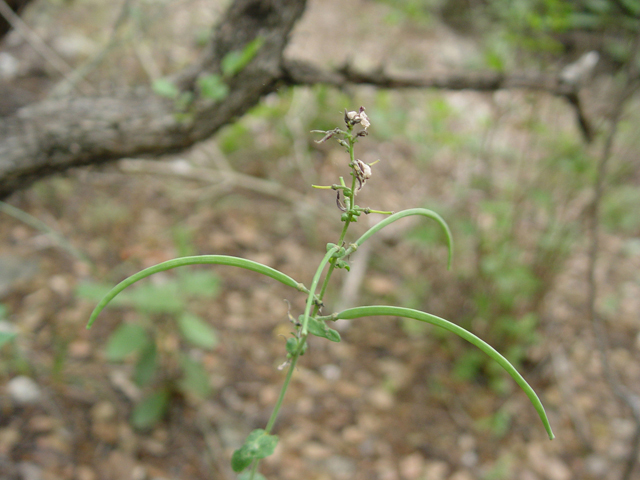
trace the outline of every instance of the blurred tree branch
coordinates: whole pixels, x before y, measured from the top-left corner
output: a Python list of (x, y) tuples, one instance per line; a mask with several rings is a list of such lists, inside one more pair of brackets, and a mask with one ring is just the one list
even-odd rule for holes
[[(126, 157), (153, 156), (182, 150), (211, 136), (223, 126), (234, 121), (258, 103), (261, 98), (282, 85), (309, 85), (320, 83), (341, 87), (348, 84), (368, 84), (383, 88), (432, 88), (454, 90), (496, 91), (502, 89), (527, 89), (547, 92), (567, 99), (577, 111), (578, 121), (587, 140), (591, 140), (592, 134), (578, 95), (580, 84), (563, 81), (562, 76), (523, 73), (469, 72), (430, 77), (392, 75), (381, 70), (366, 73), (354, 71), (349, 65), (335, 71), (324, 71), (308, 63), (284, 59), (283, 52), (292, 29), (305, 10), (307, 0), (234, 0), (215, 29), (200, 60), (175, 75), (173, 80), (180, 90), (192, 94), (194, 99), (182, 110), (173, 102), (148, 91), (110, 97), (66, 96), (62, 98), (52, 98), (23, 107), (11, 115), (0, 119), (0, 199), (27, 186), (40, 178), (75, 167), (100, 164)], [(254, 58), (242, 71), (225, 80), (230, 93), (222, 100), (214, 101), (201, 95), (197, 80), (203, 76), (222, 73), (221, 62), (229, 52), (238, 51), (259, 36), (265, 41)]]
[[(32, 0), (5, 0), (5, 4), (11, 11), (14, 15), (19, 15), (24, 9)], [(12, 28), (12, 24), (9, 18), (6, 18), (6, 15), (2, 14), (4, 15), (0, 15), (0, 41)], [(10, 18), (13, 18), (10, 12), (9, 14)]]
[(563, 80), (562, 74), (544, 74), (536, 72), (514, 72), (508, 73), (488, 71), (466, 72), (452, 72), (445, 75), (428, 76), (393, 74), (387, 73), (381, 68), (371, 72), (360, 72), (355, 70), (348, 64), (336, 71), (323, 71), (307, 62), (291, 60), (285, 62), (285, 80), (291, 85), (310, 85), (321, 83), (339, 87), (343, 87), (349, 84), (365, 84), (388, 89), (421, 88), (431, 88), (445, 90), (472, 90), (482, 92), (489, 92), (504, 89), (524, 89), (543, 92), (564, 98), (575, 108), (579, 125), (586, 140), (590, 142), (593, 137), (593, 132), (579, 96), (581, 82), (568, 82)]

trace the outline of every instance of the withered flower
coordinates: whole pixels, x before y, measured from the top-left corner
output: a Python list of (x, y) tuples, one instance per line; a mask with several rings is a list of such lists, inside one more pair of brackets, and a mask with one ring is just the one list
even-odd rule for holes
[(370, 124), (370, 122), (365, 112), (365, 108), (361, 106), (359, 111), (347, 111), (345, 108), (345, 123), (350, 126), (355, 126), (353, 125), (360, 124), (364, 129), (366, 132)]
[(355, 193), (359, 192), (365, 184), (366, 180), (370, 178), (372, 174), (372, 170), (370, 165), (365, 163), (358, 159), (355, 159), (355, 166), (354, 170), (358, 184), (358, 186)]

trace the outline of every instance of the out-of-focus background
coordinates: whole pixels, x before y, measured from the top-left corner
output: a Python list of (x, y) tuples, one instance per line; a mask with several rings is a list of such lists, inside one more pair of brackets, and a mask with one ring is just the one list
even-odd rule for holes
[[(392, 211), (419, 206), (437, 210), (451, 226), (456, 246), (452, 270), (447, 271), (444, 239), (436, 223), (401, 221), (353, 255), (351, 272), (338, 271), (325, 303), (325, 313), (360, 304), (393, 304), (421, 309), (460, 324), (491, 344), (519, 368), (544, 403), (557, 439), (549, 441), (532, 405), (507, 374), (463, 340), (432, 327), (392, 318), (365, 319), (339, 326), (341, 344), (314, 338), (299, 364), (275, 430), (281, 439), (275, 454), (263, 462), (262, 471), (268, 479), (493, 480), (638, 479), (639, 417), (630, 407), (640, 394), (640, 180), (638, 100), (633, 91), (640, 4), (632, 0), (566, 2), (554, 0), (312, 0), (294, 30), (285, 55), (331, 69), (347, 64), (358, 71), (431, 76), (456, 72), (504, 72), (506, 76), (551, 75), (572, 86), (576, 64), (589, 67), (576, 89), (589, 129), (581, 128), (575, 103), (544, 89), (389, 89), (366, 86), (281, 87), (211, 138), (181, 152), (156, 158), (126, 158), (99, 168), (84, 168), (49, 177), (4, 199), (0, 221), (0, 478), (28, 480), (233, 479), (229, 457), (252, 429), (264, 427), (282, 384), (285, 339), (292, 330), (286, 313), (301, 314), (305, 297), (256, 274), (226, 267), (186, 268), (147, 279), (102, 313), (92, 330), (84, 329), (90, 313), (105, 289), (140, 269), (183, 254), (225, 254), (243, 256), (277, 268), (308, 285), (328, 242), (336, 242), (342, 227), (332, 191), (311, 189), (311, 184), (331, 185), (349, 173), (344, 149), (333, 141), (317, 145), (312, 131), (340, 127), (344, 110), (365, 106), (371, 121), (370, 135), (357, 143), (356, 156), (368, 163), (380, 160), (358, 198), (359, 205)], [(3, 116), (48, 96), (63, 77), (51, 64), (53, 53), (95, 93), (153, 86), (162, 95), (163, 79), (195, 61), (228, 2), (209, 0), (71, 0), (35, 0), (20, 14), (25, 28), (14, 28), (0, 43)], [(352, 226), (351, 239), (378, 220), (372, 214)], [(37, 51), (29, 40), (31, 33), (54, 52)]]

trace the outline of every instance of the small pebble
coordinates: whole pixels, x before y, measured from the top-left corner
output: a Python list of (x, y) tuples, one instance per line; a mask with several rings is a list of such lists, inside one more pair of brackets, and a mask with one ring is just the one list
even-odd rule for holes
[(7, 390), (9, 395), (16, 404), (21, 405), (33, 404), (38, 402), (41, 398), (41, 391), (39, 386), (31, 378), (24, 376), (16, 376), (7, 383)]

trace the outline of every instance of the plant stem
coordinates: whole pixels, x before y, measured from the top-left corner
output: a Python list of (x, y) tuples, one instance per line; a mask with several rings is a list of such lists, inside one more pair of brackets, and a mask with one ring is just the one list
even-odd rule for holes
[[(322, 285), (318, 298), (320, 302), (323, 300), (327, 288), (332, 274), (336, 266), (337, 259), (331, 259), (329, 268)], [(352, 169), (352, 183), (350, 193), (349, 195), (345, 194), (345, 198), (349, 198), (349, 210), (352, 211), (355, 206), (355, 191), (356, 177)], [(353, 219), (353, 215), (350, 211), (345, 221), (340, 237), (337, 243), (339, 247), (343, 244), (349, 226)], [(347, 138), (349, 145), (350, 166), (354, 164), (354, 151), (355, 139), (349, 134)], [(321, 305), (316, 305), (313, 313), (314, 317), (319, 311)], [(342, 177), (341, 178), (341, 183), (344, 183)], [(351, 128), (349, 130), (351, 133)]]
[[(281, 408), (297, 362), (306, 345), (307, 337), (307, 325), (309, 316), (315, 316), (319, 312), (329, 281), (336, 266), (337, 258), (330, 258), (343, 244), (348, 228), (354, 217), (355, 205), (355, 197), (356, 175), (354, 171), (354, 150), (355, 138), (351, 133), (353, 127), (349, 127), (349, 132), (346, 136), (349, 148), (350, 166), (352, 170), (352, 183), (350, 192), (348, 195), (342, 178), (340, 178), (346, 200), (348, 200), (348, 212), (338, 243), (325, 255), (318, 268), (311, 284), (304, 314), (304, 318), (298, 347), (291, 358), (288, 371), (272, 413), (265, 428), (265, 433), (270, 434)], [(315, 293), (321, 273), (326, 263), (330, 263), (319, 294), (316, 298)], [(259, 465), (259, 460), (255, 460), (248, 480), (253, 480)], [(314, 298), (318, 300), (311, 315), (311, 308)]]
[[(299, 358), (301, 349), (298, 349), (291, 359), (290, 365), (282, 387), (281, 391), (270, 418), (265, 429), (268, 435), (272, 429), (275, 422), (278, 414), (281, 407), (292, 376), (294, 370), (297, 362)], [(301, 343), (302, 346), (306, 341), (306, 338)]]

